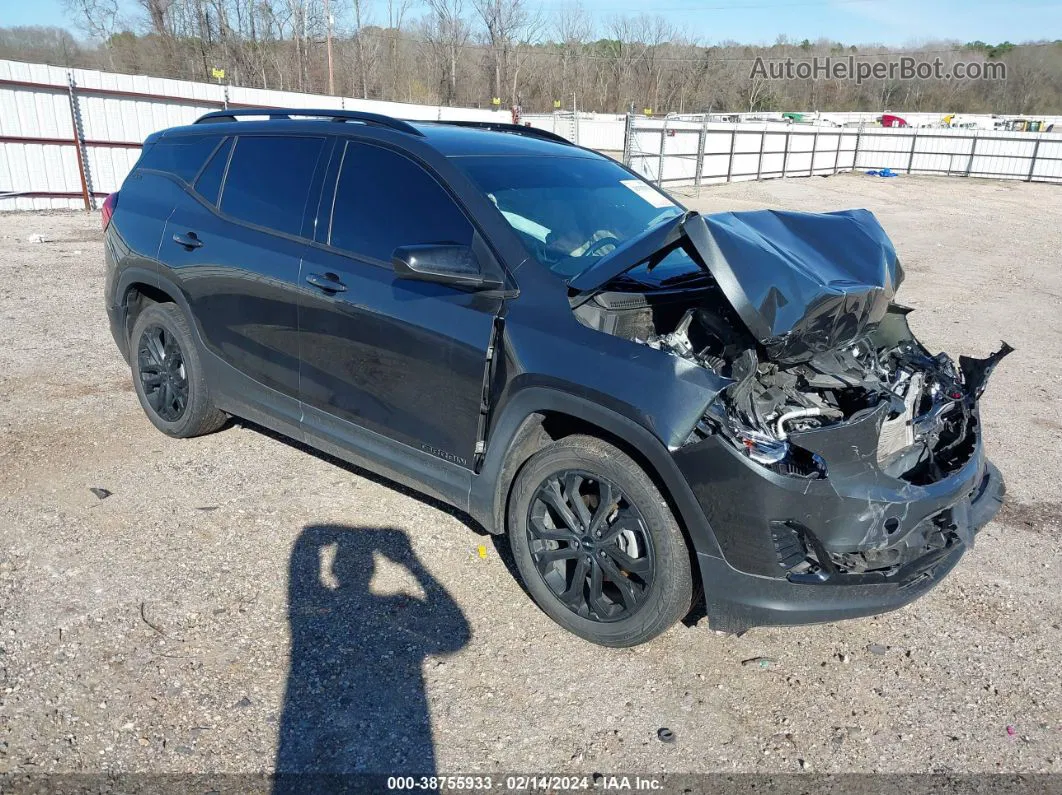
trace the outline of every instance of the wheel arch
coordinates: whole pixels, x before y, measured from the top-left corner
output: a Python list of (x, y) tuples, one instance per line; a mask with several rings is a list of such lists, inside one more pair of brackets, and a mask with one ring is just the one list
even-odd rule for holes
[(162, 289), (144, 282), (133, 282), (127, 286), (121, 298), (120, 306), (124, 309), (124, 330), (127, 341), (131, 340), (132, 331), (141, 313), (149, 306), (164, 303), (175, 303), (174, 298)]
[(168, 280), (160, 277), (158, 273), (138, 268), (130, 268), (123, 272), (115, 293), (117, 298), (116, 305), (122, 313), (122, 323), (127, 343), (137, 318), (147, 306), (160, 303), (174, 303), (180, 306), (192, 323), (194, 332), (199, 332), (192, 319), (187, 301), (182, 291), (174, 284)]
[(529, 387), (512, 398), (501, 411), (492, 431), (482, 469), (471, 487), (468, 511), (493, 533), (503, 533), (512, 486), (519, 471), (536, 452), (557, 439), (576, 434), (594, 436), (615, 445), (640, 465), (653, 481), (669, 504), (696, 553), (720, 556), (719, 548), (708, 522), (691, 490), (664, 444), (641, 424), (612, 410), (565, 392), (543, 387)]

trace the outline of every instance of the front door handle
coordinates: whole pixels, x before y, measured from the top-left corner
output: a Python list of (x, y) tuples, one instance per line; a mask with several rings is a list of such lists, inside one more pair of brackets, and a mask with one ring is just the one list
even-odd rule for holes
[(182, 246), (189, 251), (203, 246), (203, 242), (197, 236), (195, 232), (188, 232), (185, 234), (175, 233), (172, 237), (172, 241)]
[(344, 292), (347, 288), (337, 275), (333, 273), (317, 274), (319, 273), (310, 273), (305, 278), (306, 282), (320, 289), (330, 293)]

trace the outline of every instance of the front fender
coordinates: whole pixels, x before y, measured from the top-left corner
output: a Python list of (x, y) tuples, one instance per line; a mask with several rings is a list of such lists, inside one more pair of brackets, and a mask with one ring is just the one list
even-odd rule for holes
[(469, 496), (469, 513), (493, 532), (504, 533), (506, 504), (513, 473), (503, 476), (514, 440), (524, 423), (537, 414), (556, 413), (573, 417), (623, 441), (640, 455), (652, 476), (662, 488), (684, 526), (697, 553), (714, 557), (722, 556), (714, 534), (692, 492), (664, 443), (646, 428), (615, 410), (570, 393), (546, 386), (529, 386), (513, 393), (499, 410), (493, 423), (482, 468), (472, 483)]

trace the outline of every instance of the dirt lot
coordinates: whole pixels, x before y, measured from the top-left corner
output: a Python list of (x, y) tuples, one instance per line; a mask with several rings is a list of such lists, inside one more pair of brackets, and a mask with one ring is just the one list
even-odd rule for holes
[[(899, 297), (917, 309), (911, 323), (930, 348), (985, 355), (1005, 339), (1019, 349), (998, 370), (983, 402), (988, 450), (1008, 480), (1010, 502), (954, 573), (927, 597), (891, 615), (825, 626), (754, 630), (741, 637), (719, 636), (703, 626), (678, 627), (648, 646), (628, 651), (604, 651), (565, 633), (536, 609), (513, 579), (493, 542), (463, 516), (381, 480), (238, 423), (210, 437), (176, 442), (157, 433), (142, 414), (104, 318), (101, 236), (95, 214), (0, 215), (0, 771), (258, 772), (305, 762), (307, 737), (329, 735), (330, 764), (389, 772), (434, 768), (446, 773), (979, 771), (1062, 771), (1062, 505), (1058, 491), (1062, 465), (1062, 195), (1057, 187), (958, 180), (845, 176), (714, 187), (688, 203), (709, 210), (767, 207), (819, 210), (864, 206), (876, 211), (899, 249), (909, 277)], [(288, 589), (292, 567), (323, 570), (320, 587)], [(661, 726), (674, 731), (673, 744), (656, 739)], [(761, 656), (774, 660), (766, 667), (740, 663)], [(38, 232), (53, 242), (27, 243)], [(101, 501), (89, 488), (113, 492)]]

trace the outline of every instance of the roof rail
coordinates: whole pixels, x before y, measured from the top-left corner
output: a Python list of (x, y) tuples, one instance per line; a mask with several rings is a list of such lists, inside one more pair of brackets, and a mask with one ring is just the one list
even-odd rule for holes
[(356, 122), (393, 129), (397, 131), (422, 137), (423, 133), (407, 122), (384, 115), (360, 111), (340, 109), (262, 108), (240, 108), (209, 112), (198, 118), (194, 124), (229, 122), (238, 121), (238, 117), (254, 117), (272, 119), (289, 119), (305, 117), (325, 119), (335, 122)]
[(570, 140), (555, 133), (537, 128), (508, 123), (484, 121), (443, 120), (431, 123), (442, 124), (522, 135), (538, 138), (568, 145), (575, 145)]

